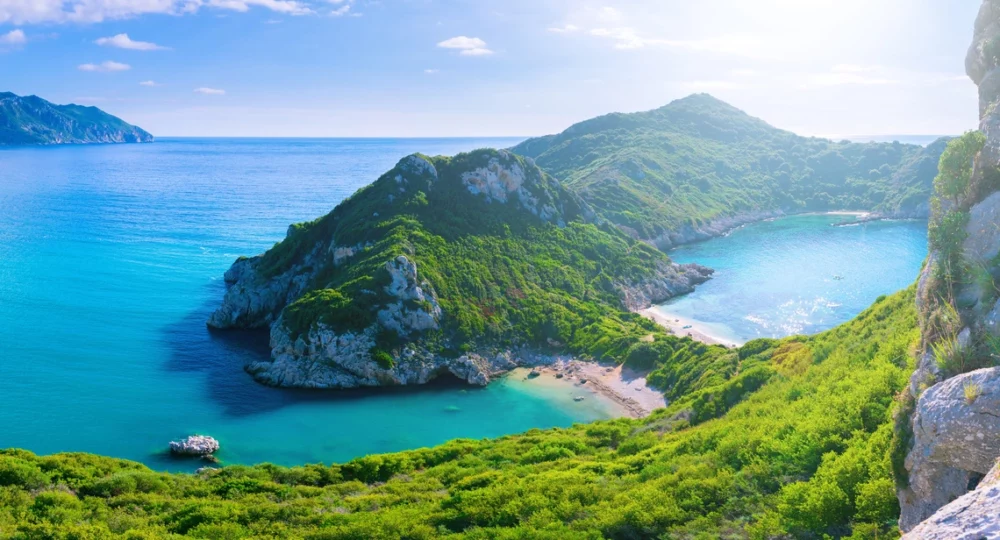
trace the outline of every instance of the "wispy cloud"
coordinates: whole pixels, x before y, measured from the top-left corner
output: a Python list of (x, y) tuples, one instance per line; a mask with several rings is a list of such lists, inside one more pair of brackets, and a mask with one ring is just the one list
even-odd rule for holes
[(193, 89), (193, 91), (200, 94), (207, 95), (225, 95), (226, 91), (225, 90), (206, 87), (201, 87)]
[(339, 6), (330, 12), (330, 15), (335, 17), (350, 16), (360, 16), (360, 14), (351, 12), (354, 0), (327, 0), (333, 4)]
[(477, 37), (458, 36), (439, 42), (437, 47), (449, 49), (458, 50), (461, 55), (466, 56), (482, 56), (494, 54), (494, 51), (488, 48), (487, 43), (483, 40)]
[(120, 72), (130, 70), (131, 66), (127, 64), (111, 61), (106, 61), (99, 64), (87, 63), (79, 65), (78, 68), (80, 71), (91, 72), (102, 72), (106, 73), (111, 72)]
[(434, 75), (432, 74), (437, 74), (441, 71), (438, 69), (425, 69), (424, 72), (425, 74)]
[(255, 7), (289, 15), (305, 15), (316, 13), (308, 4), (301, 0), (0, 0), (0, 23), (27, 24), (52, 23), (95, 23), (107, 20), (125, 19), (147, 14), (160, 14), (181, 15), (194, 13), (204, 8), (242, 12), (246, 12)]
[(168, 48), (150, 42), (138, 41), (133, 40), (125, 33), (109, 37), (101, 37), (94, 42), (99, 45), (131, 50), (144, 51), (166, 50)]
[(158, 87), (163, 85), (153, 80), (147, 80), (146, 81), (142, 81), (138, 84), (141, 86), (148, 87)]
[(16, 29), (4, 34), (0, 34), (0, 45), (11, 46), (19, 46), (24, 44), (28, 41), (25, 34), (21, 29)]
[(579, 31), (581, 27), (571, 24), (565, 24), (561, 26), (555, 26), (547, 28), (549, 32), (562, 34), (567, 33), (571, 33)]

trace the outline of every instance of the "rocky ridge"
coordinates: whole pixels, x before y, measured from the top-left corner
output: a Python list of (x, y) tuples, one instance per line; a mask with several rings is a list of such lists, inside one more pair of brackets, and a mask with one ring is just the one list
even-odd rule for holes
[[(211, 328), (269, 328), (271, 359), (252, 363), (245, 368), (260, 383), (284, 387), (331, 388), (423, 384), (445, 373), (474, 385), (485, 385), (498, 375), (515, 368), (551, 364), (556, 357), (526, 345), (481, 347), (461, 354), (443, 355), (428, 346), (422, 336), (442, 330), (442, 321), (449, 316), (431, 282), (421, 274), (414, 256), (398, 254), (380, 264), (385, 276), (379, 288), (359, 291), (373, 301), (375, 316), (369, 323), (347, 329), (319, 318), (303, 329), (290, 322), (288, 308), (314, 289), (318, 279), (330, 271), (361, 264), (378, 242), (343, 243), (336, 234), (309, 239), (315, 244), (303, 248), (304, 255), (273, 276), (265, 272), (266, 256), (239, 259), (225, 274), (227, 291), (221, 305), (207, 322)], [(491, 205), (511, 206), (526, 216), (563, 228), (574, 218), (592, 223), (597, 220), (592, 210), (544, 175), (530, 162), (499, 150), (479, 165), (456, 175), (467, 194)], [(698, 265), (679, 265), (663, 259), (641, 279), (623, 278), (612, 283), (624, 307), (636, 311), (691, 290), (711, 277), (712, 270)], [(415, 154), (404, 159), (372, 188), (390, 190), (371, 216), (386, 212), (415, 189), (426, 191), (445, 189), (439, 163)], [(387, 333), (400, 345), (390, 353), (379, 348)], [(285, 242), (297, 242), (300, 231), (292, 226)], [(335, 209), (329, 220), (343, 225), (345, 221)], [(370, 196), (363, 190), (353, 198)]]
[(0, 92), (0, 146), (11, 145), (113, 143), (136, 143), (153, 142), (153, 135), (97, 108), (74, 105), (56, 105), (36, 96), (21, 97), (11, 93)]

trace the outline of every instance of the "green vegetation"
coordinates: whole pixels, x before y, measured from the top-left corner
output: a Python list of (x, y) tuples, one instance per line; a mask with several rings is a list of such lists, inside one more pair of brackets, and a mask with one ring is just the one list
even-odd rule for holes
[(531, 158), (591, 204), (599, 213), (638, 238), (651, 239), (707, 225), (715, 219), (739, 214), (775, 211), (795, 212), (840, 209), (871, 210), (893, 215), (925, 215), (944, 139), (926, 147), (894, 143), (857, 144), (802, 137), (776, 128), (710, 96), (703, 94), (690, 96), (653, 111), (630, 114), (611, 114), (579, 123), (560, 134), (526, 141), (512, 150)]
[(76, 105), (55, 105), (36, 96), (23, 97), (7, 92), (0, 92), (0, 146), (13, 145), (130, 142), (152, 142), (153, 138), (150, 134), (96, 108)]
[[(704, 373), (713, 382), (680, 398), (647, 420), (617, 420), (480, 441), (456, 440), (435, 448), (364, 457), (342, 465), (283, 468), (271, 465), (233, 466), (196, 475), (155, 473), (136, 463), (79, 454), (40, 457), (18, 450), (0, 451), (0, 538), (168, 538), (174, 535), (216, 539), (267, 538), (347, 539), (376, 538), (730, 538), (886, 538), (894, 536), (898, 509), (892, 478), (892, 410), (912, 368), (911, 353), (918, 340), (913, 289), (879, 301), (853, 321), (817, 336), (751, 342), (736, 352), (740, 368), (733, 374)], [(648, 354), (635, 346), (635, 356)]]
[[(930, 349), (943, 376), (949, 377), (977, 369), (996, 365), (996, 357), (993, 353), (993, 337), (987, 334), (972, 335), (964, 344), (957, 336), (965, 326), (963, 313), (978, 304), (991, 305), (999, 291), (992, 273), (997, 261), (985, 262), (967, 260), (963, 252), (970, 215), (969, 210), (984, 197), (986, 186), (992, 184), (995, 171), (986, 169), (975, 175), (975, 161), (987, 140), (981, 132), (971, 131), (949, 142), (940, 160), (939, 172), (934, 181), (935, 188), (929, 232), (929, 241), (934, 254), (929, 262), (932, 266), (929, 280), (922, 299), (925, 342)], [(958, 294), (960, 290), (971, 291), (976, 294)]]

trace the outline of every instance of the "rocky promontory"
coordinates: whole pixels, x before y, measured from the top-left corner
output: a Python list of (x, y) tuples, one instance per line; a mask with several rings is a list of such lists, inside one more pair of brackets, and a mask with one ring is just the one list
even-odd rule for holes
[(237, 260), (225, 275), (227, 291), (222, 304), (207, 321), (211, 328), (266, 328), (270, 333), (271, 359), (251, 363), (245, 369), (262, 384), (286, 387), (329, 388), (422, 384), (444, 374), (478, 386), (516, 367), (544, 365), (566, 351), (576, 331), (607, 316), (622, 317), (691, 290), (711, 277), (712, 270), (699, 265), (678, 265), (663, 254), (629, 237), (596, 216), (591, 208), (528, 160), (503, 151), (481, 151), (447, 159), (415, 155), (402, 159), (395, 168), (315, 222), (290, 227), (286, 239), (264, 255)]
[(56, 105), (36, 96), (20, 96), (7, 92), (0, 92), (0, 146), (21, 145), (85, 144), (94, 143), (140, 143), (153, 142), (153, 135), (97, 108), (77, 105)]

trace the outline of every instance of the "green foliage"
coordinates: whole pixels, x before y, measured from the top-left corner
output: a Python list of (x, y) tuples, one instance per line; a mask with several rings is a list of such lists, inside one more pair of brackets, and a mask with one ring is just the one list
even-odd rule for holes
[(986, 141), (985, 135), (978, 131), (970, 131), (957, 138), (950, 141), (941, 156), (939, 166), (939, 172), (934, 181), (935, 190), (937, 195), (951, 201), (955, 207), (959, 207), (967, 195), (971, 185), (973, 166), (975, 157), (982, 149)]
[(375, 349), (372, 353), (372, 358), (380, 368), (384, 369), (393, 369), (395, 362), (393, 356), (381, 349)]
[(944, 139), (925, 148), (897, 143), (860, 144), (802, 137), (776, 128), (710, 96), (704, 94), (687, 97), (656, 110), (632, 114), (612, 114), (582, 122), (557, 135), (528, 140), (512, 150), (535, 159), (541, 167), (558, 178), (609, 220), (640, 238), (654, 240), (664, 235), (707, 224), (715, 219), (736, 214), (783, 210), (787, 212), (841, 209), (872, 210), (889, 214), (916, 212), (928, 202)]
[[(709, 538), (746, 536), (763, 538), (892, 537), (898, 510), (892, 478), (893, 429), (889, 414), (913, 367), (907, 356), (918, 339), (913, 289), (884, 299), (851, 322), (815, 337), (751, 342), (722, 361), (702, 371), (700, 389), (675, 401), (644, 421), (621, 419), (480, 441), (458, 440), (433, 448), (359, 458), (343, 465), (284, 468), (272, 465), (232, 466), (196, 475), (157, 473), (135, 463), (75, 453), (41, 457), (18, 450), (0, 451), (0, 538), (165, 538), (170, 537), (332, 539), (377, 538)], [(647, 340), (627, 349), (640, 360), (663, 352)], [(775, 368), (777, 358), (810, 360), (783, 373)], [(691, 425), (671, 420), (692, 415), (699, 417)]]

